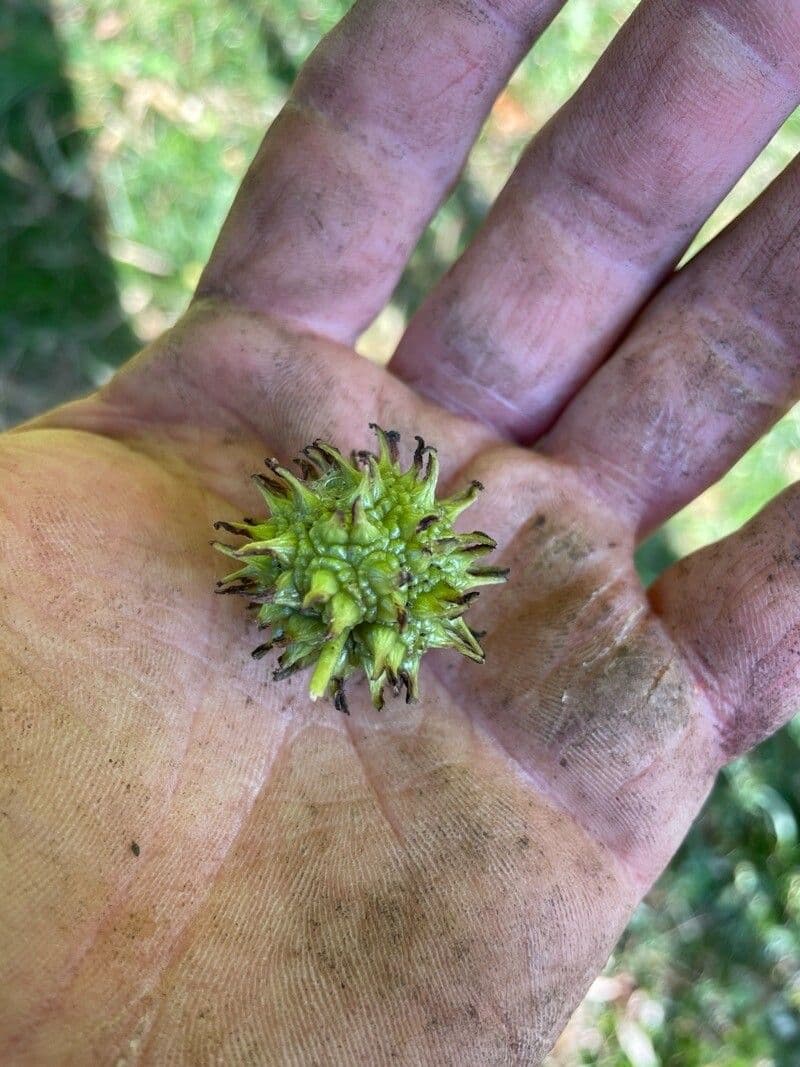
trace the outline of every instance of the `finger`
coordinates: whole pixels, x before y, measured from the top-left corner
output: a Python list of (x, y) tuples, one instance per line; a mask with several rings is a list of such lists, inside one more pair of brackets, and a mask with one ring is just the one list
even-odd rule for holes
[(496, 93), (564, 0), (361, 0), (316, 50), (301, 73), (288, 104), (269, 131), (234, 204), (199, 286), (200, 295), (221, 295), (340, 340), (352, 341), (386, 302), (419, 235), (453, 181)]
[(622, 346), (576, 397), (541, 446), (548, 451), (583, 467), (601, 490), (643, 535), (715, 481), (800, 396), (800, 368), (796, 356), (800, 335), (800, 161), (795, 161), (745, 214), (673, 278), (644, 313)]
[(580, 91), (533, 142), (474, 243), (423, 306), (400, 345), (392, 367), (401, 378), (454, 409), (471, 412), (523, 441), (531, 441), (549, 424), (589, 373), (605, 358), (634, 314), (682, 254), (697, 229), (800, 99), (800, 4), (795, 0), (749, 5), (736, 0), (648, 0), (634, 13)]
[(737, 533), (692, 555), (670, 569), (651, 591), (652, 601), (692, 661), (695, 674), (716, 709), (716, 728), (724, 758), (733, 759), (774, 732), (796, 712), (800, 699), (800, 488), (795, 485), (783, 493)]

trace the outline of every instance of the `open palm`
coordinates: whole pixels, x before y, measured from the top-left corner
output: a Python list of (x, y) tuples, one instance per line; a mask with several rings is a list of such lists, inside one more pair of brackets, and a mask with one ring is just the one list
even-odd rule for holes
[[(631, 562), (636, 540), (720, 475), (796, 396), (799, 171), (793, 168), (699, 258), (669, 277), (691, 235), (800, 97), (800, 3), (777, 0), (752, 13), (733, 0), (645, 1), (580, 92), (534, 141), (475, 241), (418, 313), (388, 371), (366, 363), (348, 347), (385, 302), (419, 233), (452, 182), (494, 96), (559, 4), (516, 0), (432, 3), (362, 0), (312, 57), (248, 175), (188, 314), (101, 391), (0, 439), (0, 645), (2, 893), (0, 897), (0, 1058), (5, 1063), (538, 1064), (613, 946), (633, 908), (682, 839), (722, 764), (780, 725), (798, 700), (800, 498), (791, 490), (736, 536), (674, 567), (647, 596)], [(287, 462), (317, 435), (348, 449), (367, 447), (369, 421), (439, 446), (445, 491), (478, 477), (487, 487), (467, 518), (499, 539), (497, 562), (512, 568), (512, 582), (483, 596), (469, 618), (487, 632), (483, 667), (444, 651), (425, 658), (420, 703), (372, 710), (365, 685), (351, 685), (349, 718), (307, 698), (304, 676), (279, 683), (247, 655), (256, 638), (239, 602), (211, 593), (225, 566), (208, 547), (212, 521), (252, 511), (250, 475), (268, 454)]]

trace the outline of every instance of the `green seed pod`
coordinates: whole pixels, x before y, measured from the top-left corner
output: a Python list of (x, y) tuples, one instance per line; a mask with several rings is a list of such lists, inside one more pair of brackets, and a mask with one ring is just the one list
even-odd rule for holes
[(238, 561), (240, 567), (217, 583), (219, 592), (247, 595), (260, 628), (270, 630), (270, 639), (252, 652), (258, 659), (275, 646), (283, 647), (273, 676), (276, 680), (310, 667), (310, 698), (330, 697), (341, 711), (347, 712), (343, 684), (354, 672), (365, 672), (375, 708), (382, 708), (387, 683), (398, 696), (402, 685), (408, 702), (417, 699), (420, 658), (429, 648), (453, 648), (474, 661), (484, 662), (482, 647), (462, 616), (481, 585), (505, 582), (508, 571), (476, 564), (476, 559), (497, 547), (485, 532), (456, 533), (452, 522), (473, 502), (482, 486), (474, 480), (462, 494), (436, 501), (437, 453), (420, 438), (410, 468), (402, 470), (398, 461), (399, 434), (370, 424), (378, 439), (378, 453), (357, 452), (348, 461), (336, 448), (317, 439), (298, 459), (303, 481), (273, 459), (266, 462), (271, 474), (253, 476), (270, 512), (266, 519), (214, 523), (215, 527), (247, 539), (240, 547), (213, 541), (214, 548)]

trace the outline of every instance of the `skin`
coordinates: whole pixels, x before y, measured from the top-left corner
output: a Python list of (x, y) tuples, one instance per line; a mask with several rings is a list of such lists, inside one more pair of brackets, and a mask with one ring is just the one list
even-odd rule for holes
[[(472, 247), (430, 295), (387, 370), (363, 362), (350, 345), (386, 300), (421, 229), (453, 181), (497, 91), (559, 4), (518, 0), (362, 0), (312, 57), (249, 172), (186, 317), (98, 392), (0, 437), (0, 1061), (11, 1064), (539, 1064), (643, 896), (681, 841), (723, 764), (777, 728), (796, 708), (800, 687), (800, 495), (791, 489), (736, 535), (678, 564), (645, 594), (631, 563), (637, 539), (716, 478), (797, 397), (798, 169), (792, 168), (694, 262), (671, 273), (693, 232), (800, 97), (800, 4), (786, 0), (747, 6), (730, 0), (643, 3), (577, 96), (536, 138)], [(488, 487), (462, 522), (498, 536), (497, 564), (512, 567), (512, 582), (484, 592), (469, 620), (487, 633), (482, 668), (451, 653), (430, 653), (421, 672), (422, 701), (372, 712), (364, 685), (350, 687), (350, 718), (306, 699), (304, 676), (278, 684), (247, 653), (258, 640), (237, 599), (211, 593), (226, 564), (209, 549), (212, 520), (251, 513), (256, 499), (247, 477), (270, 454), (286, 462), (314, 437), (366, 448), (368, 420), (435, 441), (443, 462), (443, 493), (477, 477)]]

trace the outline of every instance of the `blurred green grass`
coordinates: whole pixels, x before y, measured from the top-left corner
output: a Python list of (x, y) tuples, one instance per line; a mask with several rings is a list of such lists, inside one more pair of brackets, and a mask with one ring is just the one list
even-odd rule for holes
[[(133, 350), (171, 324), (184, 308), (242, 174), (308, 52), (350, 5), (341, 0), (146, 0), (55, 0), (6, 0), (0, 11), (0, 426), (11, 424), (53, 403), (102, 383)], [(604, 977), (594, 987), (549, 1063), (603, 1067), (779, 1067), (800, 1062), (800, 876), (797, 828), (800, 811), (800, 733), (795, 723), (750, 756), (726, 770), (685, 846), (638, 912)], [(529, 138), (574, 90), (632, 8), (634, 0), (571, 0), (493, 108), (462, 180), (421, 241), (391, 303), (358, 344), (370, 359), (385, 360), (422, 296), (469, 240)], [(793, 411), (722, 480), (660, 531), (639, 556), (647, 580), (671, 560), (737, 527), (800, 473), (799, 413)], [(690, 255), (750, 201), (800, 148), (800, 116), (791, 118), (698, 236)]]

